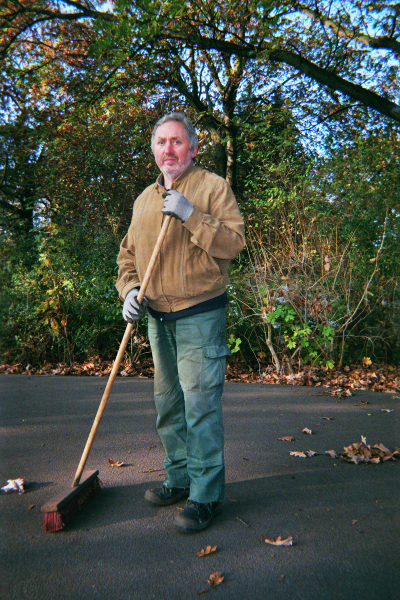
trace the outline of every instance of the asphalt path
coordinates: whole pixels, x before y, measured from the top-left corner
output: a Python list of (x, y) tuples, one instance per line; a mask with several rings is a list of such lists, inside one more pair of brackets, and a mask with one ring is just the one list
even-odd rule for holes
[[(398, 600), (400, 596), (400, 488), (399, 484), (400, 462), (390, 461), (379, 464), (351, 464), (324, 454), (329, 450), (340, 451), (365, 436), (369, 444), (382, 443), (392, 450), (400, 445), (400, 394), (361, 391), (345, 399), (329, 396), (323, 388), (227, 383), (223, 397), (226, 463), (226, 503), (223, 513), (203, 532), (187, 535), (174, 529), (174, 517), (184, 504), (155, 510), (142, 499), (147, 488), (162, 484), (163, 452), (155, 430), (152, 381), (139, 378), (117, 378), (86, 466), (99, 469), (103, 488), (62, 532), (49, 534), (42, 531), (40, 506), (71, 483), (107, 380), (96, 377), (57, 377), (13, 375), (0, 377), (1, 442), (0, 487), (9, 479), (24, 478), (26, 494), (1, 493), (1, 541), (0, 586), (2, 599), (64, 600), (192, 600), (201, 597), (223, 600)], [(293, 538), (292, 546), (272, 546), (262, 539)], [(290, 451), (312, 450), (320, 454), (308, 458), (290, 457)], [(218, 571), (225, 579), (213, 589), (206, 580)], [(199, 559), (197, 553), (210, 545), (218, 550)], [(108, 459), (124, 462), (124, 467), (111, 467)], [(294, 442), (278, 441), (282, 436), (294, 436)], [(313, 430), (311, 436), (303, 433), (304, 427)]]

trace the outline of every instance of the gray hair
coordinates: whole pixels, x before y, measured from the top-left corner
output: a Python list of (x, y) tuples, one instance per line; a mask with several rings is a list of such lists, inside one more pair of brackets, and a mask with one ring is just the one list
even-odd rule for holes
[(182, 124), (186, 132), (189, 142), (189, 148), (192, 152), (198, 145), (198, 137), (191, 120), (187, 118), (185, 114), (181, 112), (172, 112), (165, 115), (160, 119), (158, 120), (153, 129), (151, 140), (151, 148), (154, 154), (154, 143), (156, 132), (159, 127), (165, 123), (170, 121), (177, 122)]

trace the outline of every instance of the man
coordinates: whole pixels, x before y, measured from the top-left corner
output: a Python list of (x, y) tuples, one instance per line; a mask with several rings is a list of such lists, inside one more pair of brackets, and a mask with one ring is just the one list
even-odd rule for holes
[(136, 298), (160, 230), (164, 214), (172, 216), (143, 304), (148, 305), (148, 332), (155, 367), (154, 394), (158, 416), (156, 426), (166, 454), (164, 462), (166, 477), (162, 487), (146, 491), (145, 498), (153, 506), (166, 506), (188, 497), (185, 509), (175, 520), (176, 527), (184, 531), (203, 530), (222, 509), (225, 483), (223, 447), (223, 430), (221, 400), (224, 381), (226, 358), (230, 353), (226, 343), (226, 286), (229, 281), (227, 271), (230, 261), (238, 255), (245, 245), (244, 226), (236, 201), (230, 187), (224, 179), (194, 165), (193, 160), (197, 152), (197, 135), (190, 120), (182, 113), (170, 113), (156, 123), (152, 136), (152, 150), (161, 175), (135, 200), (131, 224), (121, 244), (118, 260), (119, 272), (116, 286), (124, 302), (123, 315), (127, 322), (137, 321), (145, 314), (143, 305), (139, 306)]

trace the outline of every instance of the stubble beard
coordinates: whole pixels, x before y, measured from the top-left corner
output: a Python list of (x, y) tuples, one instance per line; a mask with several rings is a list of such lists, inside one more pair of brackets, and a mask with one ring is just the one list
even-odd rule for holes
[(184, 162), (176, 164), (170, 165), (162, 163), (159, 167), (163, 175), (174, 181), (183, 173), (192, 161), (192, 157), (188, 157)]

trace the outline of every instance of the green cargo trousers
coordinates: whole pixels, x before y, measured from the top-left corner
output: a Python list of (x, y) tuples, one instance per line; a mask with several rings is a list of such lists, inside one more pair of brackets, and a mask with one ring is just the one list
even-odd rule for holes
[(218, 309), (184, 317), (174, 321), (159, 321), (148, 315), (148, 329), (155, 369), (154, 394), (157, 413), (156, 427), (166, 454), (164, 462), (166, 473), (164, 484), (169, 487), (190, 488), (190, 499), (200, 503), (223, 501), (225, 482), (223, 425), (221, 399), (225, 376), (226, 356), (231, 354), (226, 343), (226, 308)]

